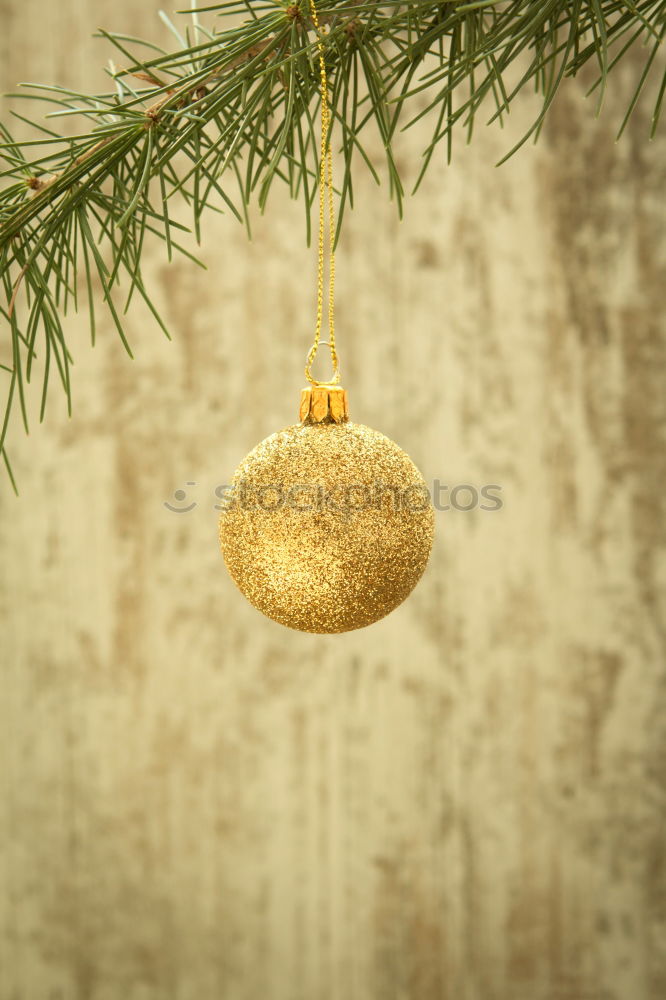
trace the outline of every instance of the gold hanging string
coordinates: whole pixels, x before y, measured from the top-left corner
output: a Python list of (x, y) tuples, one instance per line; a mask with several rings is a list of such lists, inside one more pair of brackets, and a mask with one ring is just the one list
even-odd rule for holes
[[(312, 20), (316, 32), (321, 84), (321, 143), (319, 181), (319, 224), (318, 247), (317, 304), (316, 326), (314, 340), (307, 357), (305, 374), (311, 385), (330, 384), (338, 384), (340, 380), (339, 364), (335, 341), (334, 308), (335, 264), (334, 248), (335, 236), (335, 216), (333, 190), (332, 155), (329, 139), (331, 117), (324, 48), (315, 0), (309, 0)], [(333, 368), (333, 377), (328, 383), (321, 383), (311, 375), (311, 368), (321, 343), (328, 344)], [(329, 267), (328, 312), (329, 341), (321, 341), (321, 333), (323, 313), (325, 263), (325, 223), (326, 207), (328, 207), (328, 257)]]

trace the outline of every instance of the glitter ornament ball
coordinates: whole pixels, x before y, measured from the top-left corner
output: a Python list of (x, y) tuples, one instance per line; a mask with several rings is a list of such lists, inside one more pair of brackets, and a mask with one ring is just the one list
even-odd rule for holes
[(348, 421), (346, 392), (338, 386), (317, 386), (302, 391), (300, 422), (262, 440), (244, 459), (237, 470), (220, 517), (220, 542), (228, 572), (245, 597), (266, 616), (288, 627), (309, 633), (339, 633), (368, 626), (394, 610), (412, 591), (428, 563), (434, 532), (434, 513), (426, 484), (411, 459), (390, 439), (369, 427)]

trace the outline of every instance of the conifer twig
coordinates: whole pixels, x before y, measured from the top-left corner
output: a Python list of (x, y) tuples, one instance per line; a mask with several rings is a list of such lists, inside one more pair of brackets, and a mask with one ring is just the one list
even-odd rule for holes
[[(5, 445), (11, 415), (17, 403), (26, 432), (29, 426), (26, 386), (38, 371), (42, 381), (40, 420), (44, 418), (49, 384), (58, 377), (71, 408), (70, 357), (63, 322), (67, 309), (87, 297), (92, 343), (95, 339), (95, 277), (123, 345), (131, 356), (122, 317), (136, 292), (143, 299), (168, 337), (168, 333), (142, 280), (141, 259), (147, 236), (164, 239), (169, 260), (176, 249), (200, 264), (175, 237), (186, 228), (169, 217), (169, 199), (178, 194), (190, 205), (197, 240), (204, 211), (229, 211), (248, 226), (248, 206), (256, 197), (263, 211), (274, 180), (281, 179), (304, 205), (307, 236), (318, 171), (317, 110), (318, 102), (317, 41), (309, 15), (309, 0), (230, 0), (188, 11), (184, 31), (160, 14), (178, 44), (170, 53), (149, 42), (100, 30), (124, 68), (111, 67), (112, 90), (93, 96), (59, 87), (28, 84), (13, 97), (47, 105), (47, 120), (10, 113), (33, 128), (35, 137), (18, 142), (0, 122), (0, 288), (5, 301), (0, 306), (9, 349), (0, 370), (7, 405), (0, 430), (0, 452), (12, 486), (14, 481)], [(645, 56), (619, 133), (654, 78), (656, 93), (650, 135), (658, 129), (666, 86), (662, 43), (666, 29), (666, 0), (458, 0), (396, 4), (375, 0), (323, 0), (318, 6), (331, 91), (332, 143), (340, 156), (339, 221), (353, 201), (357, 159), (379, 180), (378, 168), (362, 142), (369, 125), (377, 129), (385, 155), (390, 193), (402, 212), (404, 181), (392, 150), (397, 132), (428, 116), (431, 133), (416, 180), (417, 187), (442, 144), (449, 162), (457, 132), (470, 141), (478, 114), (501, 126), (515, 96), (531, 84), (541, 96), (541, 107), (531, 128), (505, 159), (539, 131), (562, 80), (596, 63), (597, 113), (610, 75), (628, 51), (642, 45)], [(80, 121), (79, 135), (61, 135), (52, 127), (54, 118), (72, 116)], [(117, 302), (122, 275), (127, 280), (124, 308)], [(207, 28), (201, 15), (215, 18)]]

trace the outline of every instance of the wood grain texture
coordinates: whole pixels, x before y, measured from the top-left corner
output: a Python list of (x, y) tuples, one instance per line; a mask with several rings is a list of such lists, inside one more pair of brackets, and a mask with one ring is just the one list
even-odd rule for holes
[[(136, 362), (129, 362), (108, 322), (90, 351), (85, 316), (67, 321), (76, 363), (73, 420), (54, 394), (45, 426), (11, 441), (22, 497), (2, 496), (0, 767), (0, 1000), (658, 1000), (666, 995), (665, 721), (665, 284), (664, 138), (649, 145), (644, 114), (616, 146), (613, 131), (630, 82), (619, 76), (598, 123), (577, 82), (563, 90), (540, 142), (495, 171), (493, 165), (530, 120), (527, 97), (505, 132), (481, 131), (449, 168), (435, 167), (400, 225), (385, 196), (359, 171), (356, 212), (349, 216), (339, 255), (339, 342), (352, 417), (390, 434), (410, 453), (430, 482), (502, 486), (502, 511), (440, 511), (432, 565), (411, 599), (387, 620), (361, 632), (333, 638), (294, 634), (260, 617), (233, 588), (217, 551), (214, 491), (257, 440), (295, 419), (312, 325), (315, 261), (304, 245), (300, 209), (276, 191), (251, 245), (231, 218), (208, 218), (202, 249), (210, 274), (153, 253), (146, 268), (176, 337), (170, 345), (138, 306), (129, 319)], [(0, 0), (3, 87), (25, 78), (98, 87), (104, 46), (87, 38), (96, 26), (160, 37), (153, 5)], [(401, 157), (416, 168), (425, 132), (406, 133)], [(198, 505), (187, 515), (165, 509), (179, 487)]]

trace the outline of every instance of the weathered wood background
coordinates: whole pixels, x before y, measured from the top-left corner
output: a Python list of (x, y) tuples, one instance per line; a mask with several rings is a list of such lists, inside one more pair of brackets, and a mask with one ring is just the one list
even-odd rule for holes
[[(304, 244), (301, 209), (277, 190), (251, 245), (231, 218), (207, 218), (203, 249), (208, 275), (180, 260), (168, 268), (157, 248), (146, 269), (176, 336), (170, 345), (139, 307), (131, 315), (132, 364), (107, 323), (91, 352), (85, 316), (68, 322), (76, 365), (73, 421), (54, 391), (46, 424), (26, 439), (16, 429), (11, 444), (22, 497), (2, 496), (0, 1000), (657, 1000), (666, 996), (664, 524), (666, 210), (663, 137), (650, 145), (645, 110), (617, 146), (613, 136), (635, 72), (626, 67), (599, 123), (578, 82), (564, 88), (541, 140), (497, 171), (493, 165), (530, 120), (527, 97), (504, 132), (480, 129), (470, 149), (458, 148), (452, 168), (435, 167), (400, 225), (384, 194), (359, 172), (357, 212), (348, 218), (340, 254), (339, 341), (354, 417), (397, 438), (432, 481), (502, 485), (502, 511), (441, 512), (432, 564), (412, 598), (389, 619), (365, 631), (332, 638), (294, 634), (260, 617), (233, 588), (217, 550), (214, 489), (256, 441), (294, 419), (312, 321), (314, 261)], [(97, 26), (167, 39), (152, 3), (0, 0), (3, 87), (22, 79), (100, 87), (106, 47), (88, 37)], [(403, 157), (416, 167), (425, 132), (406, 136)], [(178, 488), (197, 506), (187, 514), (166, 510)]]

